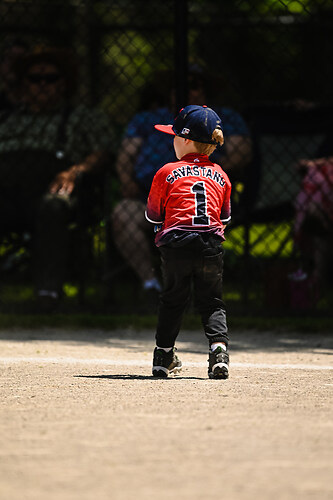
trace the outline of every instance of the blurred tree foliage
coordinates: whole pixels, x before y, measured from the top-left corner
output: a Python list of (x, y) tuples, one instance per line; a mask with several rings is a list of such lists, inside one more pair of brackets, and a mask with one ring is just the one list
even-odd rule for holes
[[(332, 66), (330, 62), (333, 51), (333, 1), (326, 0), (177, 0), (177, 4), (184, 2), (188, 10), (188, 49), (189, 63), (200, 65), (211, 75), (215, 83), (215, 100), (242, 109), (247, 106), (264, 101), (283, 101), (297, 98), (326, 102), (331, 101)], [(36, 43), (42, 40), (57, 45), (70, 45), (74, 47), (80, 59), (82, 73), (79, 98), (105, 108), (122, 128), (141, 105), (141, 92), (157, 71), (174, 69), (176, 51), (182, 51), (187, 48), (174, 45), (175, 21), (176, 0), (167, 0), (152, 3), (145, 0), (5, 0), (0, 3), (0, 28), (4, 37), (8, 35), (22, 36)]]

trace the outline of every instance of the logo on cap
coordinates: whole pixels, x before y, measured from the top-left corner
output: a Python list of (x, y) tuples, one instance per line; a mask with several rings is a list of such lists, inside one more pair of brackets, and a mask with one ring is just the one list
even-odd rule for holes
[(197, 105), (190, 105), (184, 108), (183, 108), (175, 119), (173, 125), (154, 125), (155, 128), (160, 131), (169, 134), (187, 138), (193, 141), (216, 145), (218, 142), (211, 138), (213, 133), (216, 128), (218, 128), (222, 130), (220, 117), (210, 108)]

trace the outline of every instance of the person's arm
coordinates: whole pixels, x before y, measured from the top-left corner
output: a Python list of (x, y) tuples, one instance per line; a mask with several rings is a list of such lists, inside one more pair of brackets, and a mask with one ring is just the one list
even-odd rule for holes
[(120, 182), (122, 195), (126, 198), (136, 198), (140, 191), (139, 187), (135, 180), (134, 173), (134, 167), (137, 156), (141, 148), (143, 141), (143, 139), (139, 137), (131, 137), (127, 138), (123, 138), (116, 163), (116, 169)]
[(73, 164), (67, 169), (57, 174), (49, 186), (49, 191), (54, 194), (55, 193), (71, 195), (79, 178), (82, 174), (100, 174), (104, 169), (110, 160), (110, 151), (115, 151), (113, 126), (108, 116), (99, 109), (92, 109), (81, 106), (72, 109), (68, 117), (67, 145), (70, 152), (69, 157), (73, 158)]
[[(225, 150), (225, 156), (221, 156), (221, 165), (224, 171), (232, 178), (240, 179), (242, 177), (244, 169), (250, 162), (252, 159), (252, 141), (250, 137), (246, 136), (235, 135), (231, 135), (226, 137), (224, 146)], [(219, 159), (216, 160), (219, 164)]]
[(69, 195), (73, 192), (78, 175), (85, 173), (93, 173), (98, 172), (105, 154), (101, 152), (94, 152), (86, 157), (84, 161), (72, 166), (67, 170), (61, 172), (56, 175), (54, 179), (51, 183), (49, 189), (50, 193), (55, 194), (65, 194)]

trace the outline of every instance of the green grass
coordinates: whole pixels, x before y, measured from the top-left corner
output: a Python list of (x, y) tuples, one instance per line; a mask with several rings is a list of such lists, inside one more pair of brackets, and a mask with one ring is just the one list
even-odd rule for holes
[[(250, 255), (253, 257), (264, 258), (268, 258), (278, 254), (281, 258), (288, 257), (292, 254), (293, 244), (291, 232), (291, 228), (289, 223), (284, 223), (276, 224), (271, 223), (267, 224), (255, 224), (250, 227)], [(226, 234), (226, 240), (223, 245), (226, 250), (230, 250), (234, 252), (238, 255), (243, 255), (244, 249), (244, 226), (239, 226), (231, 229)]]

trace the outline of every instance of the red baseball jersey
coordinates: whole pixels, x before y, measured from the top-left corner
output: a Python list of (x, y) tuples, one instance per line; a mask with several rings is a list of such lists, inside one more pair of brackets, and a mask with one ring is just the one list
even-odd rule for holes
[(157, 171), (153, 180), (148, 199), (146, 213), (146, 219), (155, 224), (162, 224), (161, 230), (157, 234), (155, 240), (157, 247), (165, 244), (168, 240), (167, 234), (171, 231), (176, 230), (196, 232), (210, 232), (219, 236), (224, 240), (224, 234), (223, 225), (229, 222), (231, 215), (230, 197), (231, 193), (231, 184), (227, 175), (218, 164), (212, 163), (207, 156), (196, 153), (186, 154), (180, 161), (167, 164)]

